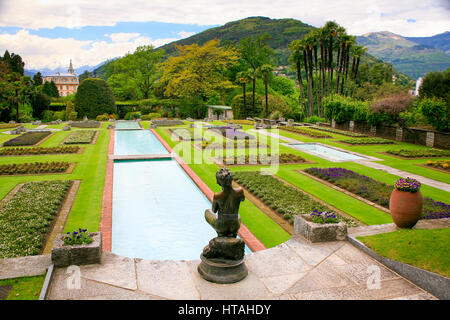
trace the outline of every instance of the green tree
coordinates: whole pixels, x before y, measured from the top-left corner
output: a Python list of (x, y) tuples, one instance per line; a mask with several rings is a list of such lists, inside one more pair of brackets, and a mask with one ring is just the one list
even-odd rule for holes
[(437, 130), (444, 131), (450, 131), (450, 108), (449, 104), (442, 99), (436, 97), (430, 98), (425, 97), (421, 99), (419, 103), (419, 107), (422, 113), (425, 117), (428, 123), (435, 127)]
[(73, 118), (73, 113), (75, 112), (75, 108), (73, 103), (70, 100), (66, 102), (66, 111), (65, 109), (66, 120), (76, 120), (74, 119)]
[(237, 74), (237, 81), (242, 85), (243, 91), (243, 118), (246, 118), (247, 116), (247, 109), (246, 90), (246, 86), (249, 81), (250, 81), (250, 77), (248, 73), (249, 72), (242, 71)]
[(79, 78), (79, 83), (80, 83), (84, 80), (88, 78), (91, 78), (91, 73), (89, 71), (85, 70), (78, 78)]
[(59, 97), (59, 93), (56, 84), (52, 81), (48, 82), (45, 82), (41, 91), (50, 97), (55, 97), (55, 98)]
[(50, 97), (44, 93), (40, 91), (36, 91), (32, 94), (31, 99), (31, 103), (33, 111), (33, 117), (38, 119), (42, 119), (42, 115), (44, 111), (44, 110), (48, 110), (50, 105)]
[(33, 77), (33, 85), (35, 86), (39, 86), (43, 84), (43, 81), (42, 74), (40, 72), (36, 73)]
[(132, 98), (130, 99), (142, 98), (146, 99), (150, 98), (155, 85), (155, 81), (159, 76), (159, 71), (157, 68), (158, 63), (161, 62), (164, 55), (164, 50), (161, 49), (155, 50), (153, 46), (149, 45), (150, 46), (139, 46), (133, 54), (129, 53), (122, 58), (114, 61), (110, 66), (107, 73), (108, 83), (118, 97), (123, 98)]
[(75, 105), (75, 109), (79, 117), (83, 117), (86, 116), (91, 119), (95, 119), (97, 115), (104, 114), (104, 113), (111, 114), (115, 112), (115, 102), (113, 93), (107, 82), (101, 79), (93, 78), (87, 78), (79, 86), (74, 101)]
[(423, 82), (419, 90), (419, 94), (420, 98), (431, 98), (436, 97), (444, 100), (446, 104), (450, 106), (450, 67), (446, 71), (442, 72), (430, 72), (424, 77)]
[(262, 75), (264, 83), (265, 89), (265, 117), (267, 117), (269, 116), (269, 112), (268, 93), (268, 85), (269, 77), (272, 75), (273, 67), (272, 65), (265, 64), (263, 65), (257, 69), (260, 74)]

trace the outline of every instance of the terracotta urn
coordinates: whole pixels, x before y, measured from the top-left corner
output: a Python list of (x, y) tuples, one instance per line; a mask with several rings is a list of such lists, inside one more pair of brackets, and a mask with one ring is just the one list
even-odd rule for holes
[(422, 213), (423, 205), (423, 197), (420, 191), (414, 192), (396, 190), (395, 188), (390, 197), (390, 202), (389, 206), (392, 218), (395, 224), (400, 228), (412, 228), (416, 224), (420, 217)]

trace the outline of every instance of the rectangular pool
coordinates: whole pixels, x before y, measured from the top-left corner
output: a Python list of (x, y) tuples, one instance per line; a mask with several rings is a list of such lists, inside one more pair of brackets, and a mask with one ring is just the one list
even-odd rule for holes
[(362, 160), (367, 160), (368, 158), (343, 151), (338, 150), (333, 148), (324, 146), (320, 144), (310, 143), (304, 143), (302, 144), (290, 144), (288, 145), (298, 150), (303, 151), (310, 154), (318, 156), (327, 160), (334, 161), (341, 161)]
[(119, 130), (115, 131), (114, 152), (115, 155), (132, 155), (155, 154), (168, 154), (168, 152), (165, 148), (153, 134), (150, 130)]
[(116, 121), (115, 124), (115, 128), (118, 129), (142, 129), (139, 124), (138, 122), (134, 121), (126, 121), (122, 120), (120, 121)]
[[(175, 160), (148, 160), (144, 161), (114, 161), (112, 236), (112, 252), (128, 257), (158, 260), (198, 260), (203, 249), (211, 239), (217, 236), (216, 231), (205, 221), (204, 211), (211, 207), (211, 203)], [(246, 247), (246, 253), (250, 252)]]

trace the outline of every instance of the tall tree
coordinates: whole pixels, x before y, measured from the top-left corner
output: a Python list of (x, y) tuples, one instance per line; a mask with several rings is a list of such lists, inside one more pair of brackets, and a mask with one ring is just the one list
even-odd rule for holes
[(34, 86), (39, 86), (43, 84), (43, 81), (42, 74), (40, 72), (36, 73), (33, 77), (33, 82)]
[(268, 64), (265, 64), (258, 68), (259, 73), (262, 75), (264, 81), (265, 91), (265, 116), (267, 117), (269, 116), (268, 111), (269, 113), (268, 98), (268, 83), (269, 77), (272, 73), (273, 69), (273, 66)]
[(248, 117), (247, 116), (247, 112), (246, 95), (246, 86), (249, 81), (250, 81), (250, 77), (248, 73), (249, 72), (242, 71), (237, 74), (237, 81), (242, 85), (243, 91), (243, 108), (244, 118)]

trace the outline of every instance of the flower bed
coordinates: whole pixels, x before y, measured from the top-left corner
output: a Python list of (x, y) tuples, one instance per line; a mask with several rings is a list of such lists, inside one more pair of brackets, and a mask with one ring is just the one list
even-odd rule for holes
[[(316, 201), (307, 195), (295, 188), (277, 179), (270, 175), (264, 175), (259, 172), (247, 172), (240, 171), (233, 172), (234, 180), (245, 187), (253, 194), (258, 197), (268, 206), (281, 215), (292, 224), (294, 223), (294, 216), (300, 214), (309, 214), (315, 210), (322, 211), (332, 211), (328, 207)], [(335, 214), (338, 218), (349, 226), (357, 226), (354, 220)]]
[(42, 147), (20, 148), (22, 147), (14, 148), (0, 148), (0, 156), (11, 156), (32, 155), (55, 154), (59, 154), (76, 153), (80, 151), (80, 147), (76, 146), (60, 146), (56, 147)]
[(346, 131), (332, 128), (326, 127), (314, 126), (313, 128), (316, 130), (324, 131), (326, 132), (338, 134), (353, 137), (367, 137), (367, 135), (362, 134), (349, 131)]
[(287, 126), (281, 126), (283, 127), (279, 127), (279, 129), (286, 131), (294, 132), (295, 133), (304, 135), (315, 138), (331, 138), (331, 136), (321, 132), (306, 128), (295, 127)]
[(7, 141), (2, 145), (7, 146), (21, 146), (34, 145), (41, 141), (43, 139), (50, 135), (52, 133), (49, 131), (34, 131), (32, 132), (27, 132), (19, 136)]
[(74, 122), (70, 123), (71, 128), (72, 127), (83, 128), (98, 128), (101, 126), (101, 122), (97, 121), (94, 121), (90, 120), (88, 121), (78, 122)]
[(79, 131), (75, 131), (65, 140), (64, 144), (87, 144), (91, 143), (95, 135), (98, 131), (93, 131), (91, 130), (87, 131), (83, 131), (77, 130)]
[(209, 141), (203, 141), (200, 145), (200, 143), (195, 144), (200, 148), (204, 150), (205, 149), (227, 149), (228, 145), (232, 145), (234, 149), (243, 148), (265, 148), (268, 146), (264, 144), (261, 144), (255, 141), (249, 142), (249, 140), (242, 140), (238, 142), (237, 140), (232, 141), (230, 140), (228, 141), (224, 139), (222, 143)]
[(450, 173), (450, 160), (440, 160), (438, 161), (427, 161), (426, 164), (428, 166), (434, 167), (440, 169), (444, 169), (442, 170), (449, 171)]
[(431, 149), (410, 150), (406, 149), (394, 150), (390, 150), (386, 151), (387, 153), (398, 156), (408, 158), (413, 158), (434, 157), (450, 157), (450, 152), (449, 150), (445, 150), (435, 149), (429, 148)]
[(15, 128), (21, 125), (21, 124), (14, 123), (14, 124), (7, 123), (4, 123), (0, 124), (0, 130), (3, 129)]
[[(224, 158), (220, 156), (216, 158), (221, 162), (228, 165), (248, 165), (252, 161), (251, 165), (277, 163), (281, 164), (286, 163), (303, 163), (307, 161), (303, 158), (297, 155), (284, 153), (279, 155), (277, 154), (272, 157), (270, 154), (259, 154), (251, 159), (249, 155), (245, 155), (239, 156), (235, 155), (234, 158), (228, 158), (222, 159)], [(271, 161), (274, 160), (274, 162)]]
[(212, 130), (219, 133), (220, 134), (224, 137), (228, 139), (237, 140), (251, 140), (255, 139), (255, 137), (242, 131), (233, 128), (227, 127), (223, 127), (225, 128), (214, 128), (210, 130)]
[(159, 119), (152, 120), (151, 124), (158, 126), (158, 127), (165, 126), (173, 126), (182, 125), (186, 124), (182, 121), (180, 120), (160, 119)]
[(9, 258), (39, 254), (46, 235), (53, 220), (60, 208), (71, 185), (71, 181), (55, 180), (51, 181), (29, 182), (24, 184), (20, 190), (0, 209), (0, 258)]
[(347, 139), (339, 140), (339, 142), (340, 142), (353, 145), (366, 145), (385, 144), (393, 144), (395, 143), (391, 140), (384, 139), (380, 138), (357, 138), (355, 139)]
[(36, 174), (59, 173), (66, 172), (70, 166), (70, 162), (36, 162), (34, 163), (29, 163), (15, 164), (17, 163), (9, 164), (4, 164), (0, 165), (0, 175), (13, 175), (32, 174)]
[(226, 123), (230, 123), (242, 125), (254, 125), (254, 121), (246, 120), (221, 120)]
[(200, 141), (204, 140), (204, 136), (203, 138), (202, 135), (196, 136), (194, 134), (194, 129), (192, 128), (181, 128), (177, 129), (167, 129), (167, 130), (180, 140), (183, 141)]
[[(321, 179), (329, 182), (337, 186), (353, 193), (365, 199), (389, 209), (389, 200), (394, 187), (393, 185), (389, 185), (384, 183), (344, 168), (313, 168), (304, 169), (304, 171)], [(450, 217), (450, 205), (442, 202), (436, 201), (428, 197), (423, 197), (423, 211), (421, 219), (432, 219)]]

